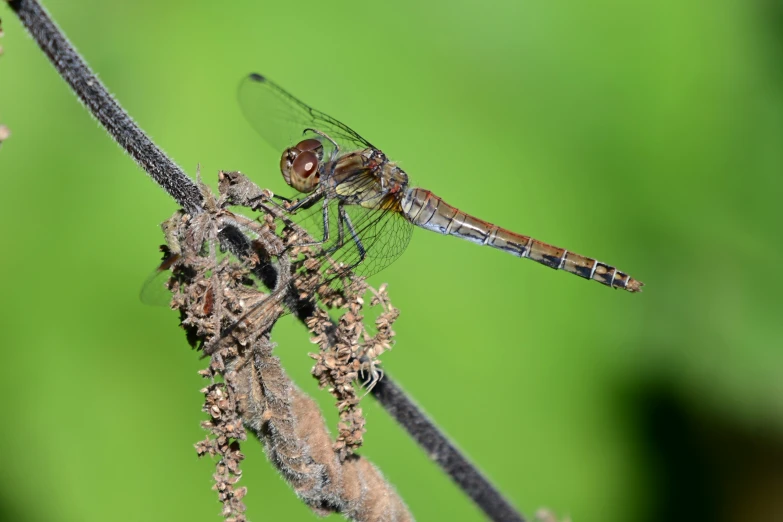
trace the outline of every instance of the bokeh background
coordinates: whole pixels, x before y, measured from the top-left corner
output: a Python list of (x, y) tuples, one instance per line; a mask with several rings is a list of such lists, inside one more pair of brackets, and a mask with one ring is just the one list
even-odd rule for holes
[[(386, 369), (527, 516), (543, 505), (576, 521), (783, 520), (783, 370), (781, 198), (783, 187), (783, 7), (773, 0), (696, 2), (542, 1), (436, 2), (213, 2), (48, 0), (51, 14), (134, 118), (192, 176), (198, 166), (214, 187), (218, 169), (239, 169), (273, 191), (282, 188), (278, 157), (243, 120), (234, 97), (239, 80), (250, 71), (261, 71), (309, 103), (344, 121), (398, 160), (416, 182), (486, 220), (614, 264), (648, 284), (640, 296), (617, 291), (456, 239), (417, 230), (405, 255), (371, 282), (387, 282), (394, 304), (402, 310), (395, 349), (382, 358)], [(197, 459), (192, 444), (203, 437), (198, 356), (189, 349), (174, 312), (141, 304), (138, 291), (159, 260), (160, 224), (176, 206), (107, 136), (74, 97), (7, 7), (0, 8), (6, 35), (0, 60), (0, 120), (13, 134), (0, 148), (0, 238), (3, 421), (0, 433), (0, 520), (82, 521), (219, 520), (219, 504), (210, 488), (213, 462)], [(367, 444), (362, 450), (396, 486), (419, 520), (482, 521), (482, 515), (369, 396)], [(258, 444), (248, 442), (244, 479), (250, 520), (314, 520), (270, 466)], [(308, 332), (291, 318), (276, 326), (277, 352), (299, 384), (329, 407), (331, 401), (310, 376)]]

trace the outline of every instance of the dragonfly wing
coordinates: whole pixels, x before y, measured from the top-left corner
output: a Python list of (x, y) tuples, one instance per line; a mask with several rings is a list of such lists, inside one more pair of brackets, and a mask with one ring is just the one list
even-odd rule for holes
[(172, 274), (170, 269), (176, 262), (180, 260), (180, 254), (171, 252), (166, 248), (162, 247), (164, 254), (164, 259), (158, 267), (145, 281), (139, 295), (141, 301), (146, 305), (159, 306), (168, 306), (171, 300), (171, 294), (167, 284)]
[[(329, 239), (321, 246), (325, 262), (327, 257), (345, 267), (352, 267), (355, 274), (368, 276), (374, 274), (391, 264), (406, 248), (412, 233), (413, 225), (398, 212), (399, 204), (392, 194), (379, 193), (376, 177), (369, 171), (359, 171), (354, 175), (341, 182), (337, 189), (327, 191), (328, 211), (327, 225), (329, 230)], [(293, 219), (303, 227), (317, 240), (324, 238), (323, 204), (319, 203), (304, 213), (298, 211)], [(352, 196), (351, 203), (347, 203), (346, 195)]]
[(320, 111), (307, 105), (265, 77), (257, 73), (252, 73), (242, 80), (238, 89), (238, 101), (244, 116), (255, 129), (270, 145), (281, 153), (287, 148), (295, 145), (305, 137), (314, 137), (321, 140), (327, 150), (334, 151), (328, 141), (316, 135), (306, 133), (306, 129), (311, 128), (321, 131), (337, 142), (341, 149), (340, 153), (373, 147), (370, 143), (346, 125)]
[(338, 251), (336, 258), (348, 265), (354, 264), (361, 260), (359, 245), (365, 249), (366, 254), (364, 260), (354, 268), (354, 272), (360, 275), (369, 276), (382, 270), (394, 262), (405, 249), (411, 237), (413, 226), (397, 212), (390, 211), (379, 208), (371, 209), (353, 205), (349, 205), (344, 208), (348, 218), (345, 222), (351, 224), (358, 238), (358, 244), (347, 229), (343, 247)]

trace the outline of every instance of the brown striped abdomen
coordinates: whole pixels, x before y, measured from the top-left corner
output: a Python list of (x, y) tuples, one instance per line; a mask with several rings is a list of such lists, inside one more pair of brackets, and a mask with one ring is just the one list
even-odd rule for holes
[(417, 188), (409, 188), (405, 193), (401, 203), (403, 215), (415, 225), (441, 234), (457, 236), (475, 243), (488, 246), (502, 250), (518, 257), (528, 258), (555, 269), (561, 269), (587, 279), (591, 279), (610, 287), (624, 289), (631, 292), (640, 292), (643, 283), (611, 266), (598, 261), (502, 228), (474, 217), (450, 205), (428, 190)]

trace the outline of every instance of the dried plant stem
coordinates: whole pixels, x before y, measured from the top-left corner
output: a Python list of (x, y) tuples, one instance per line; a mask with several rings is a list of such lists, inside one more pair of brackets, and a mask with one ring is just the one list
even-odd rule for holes
[(351, 520), (370, 521), (408, 521), (412, 519), (401, 499), (376, 468), (367, 460), (359, 456), (354, 456), (342, 461), (332, 447), (332, 442), (317, 404), (295, 386), (279, 364), (279, 360), (271, 355), (272, 346), (267, 340), (261, 341), (252, 361), (236, 361), (227, 368), (237, 373), (231, 380), (237, 384), (237, 395), (246, 399), (240, 405), (245, 423), (263, 443), (268, 457), (290, 483), (300, 498), (319, 514), (325, 515), (332, 511), (340, 513)]
[[(8, 3), (57, 70), (87, 107), (93, 116), (101, 122), (110, 134), (156, 182), (190, 214), (202, 213), (202, 195), (195, 183), (147, 137), (112, 97), (38, 2), (34, 0), (13, 0)], [(449, 441), (392, 380), (387, 373), (383, 379), (374, 387), (372, 393), (386, 409), (442, 468), (481, 508), (492, 521), (525, 521), (498, 492), (492, 485)], [(306, 317), (296, 314), (304, 321)]]

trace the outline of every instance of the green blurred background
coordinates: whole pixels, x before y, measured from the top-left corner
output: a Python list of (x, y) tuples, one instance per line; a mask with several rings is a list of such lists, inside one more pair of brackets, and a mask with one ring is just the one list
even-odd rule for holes
[[(662, 2), (578, 1), (409, 2), (118, 2), (49, 0), (45, 6), (136, 121), (192, 176), (197, 166), (214, 187), (218, 169), (240, 169), (262, 185), (279, 191), (278, 157), (243, 120), (234, 95), (245, 73), (259, 70), (314, 106), (346, 122), (402, 164), (416, 182), (483, 219), (619, 266), (648, 285), (640, 296), (617, 291), (459, 240), (417, 230), (405, 255), (371, 282), (388, 282), (393, 303), (402, 310), (395, 349), (382, 358), (386, 369), (527, 516), (543, 505), (576, 521), (783, 520), (783, 330), (781, 326), (780, 203), (783, 186), (783, 6), (769, 1)], [(0, 520), (219, 520), (220, 507), (210, 487), (213, 462), (197, 459), (192, 444), (203, 437), (199, 369), (205, 365), (188, 347), (174, 312), (141, 304), (138, 290), (159, 259), (160, 224), (176, 206), (96, 125), (5, 5), (0, 8), (6, 35), (0, 60), (0, 119), (13, 133), (0, 149), (2, 269), (3, 419), (0, 435)], [(363, 451), (394, 483), (419, 520), (482, 521), (482, 515), (370, 397), (365, 399), (368, 431)], [(251, 520), (314, 520), (272, 469), (257, 443), (244, 443), (248, 514)], [(303, 327), (289, 317), (274, 330), (277, 352), (299, 384), (329, 407), (331, 400), (309, 376), (311, 344)]]

